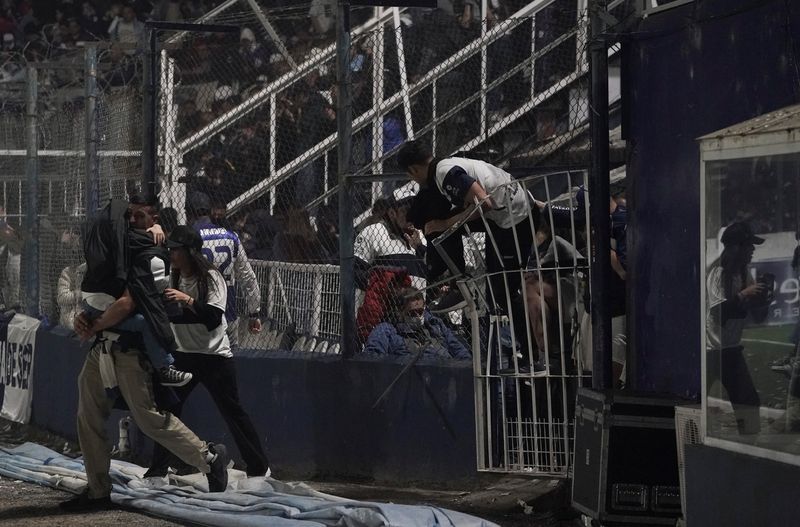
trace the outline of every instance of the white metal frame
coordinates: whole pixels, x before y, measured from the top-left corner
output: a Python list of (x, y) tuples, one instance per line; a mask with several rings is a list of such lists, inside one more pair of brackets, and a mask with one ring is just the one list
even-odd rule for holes
[[(489, 315), (488, 353), (483, 357), (484, 337), (481, 333), (479, 314), (488, 312), (489, 304), (494, 302), (495, 292), (489, 283), (489, 298), (485, 297), (480, 284), (488, 275), (462, 279), (458, 285), (468, 304), (467, 312), (471, 324), (476, 414), (476, 458), (479, 471), (567, 477), (573, 461), (574, 424), (569, 415), (569, 382), (578, 383), (583, 376), (578, 334), (580, 325), (575, 304), (569, 313), (564, 303), (564, 279), (574, 288), (577, 303), (579, 273), (588, 273), (589, 254), (581, 264), (574, 255), (571, 262), (560, 262), (558, 251), (554, 252), (554, 266), (544, 267), (537, 250), (533, 250), (535, 267), (516, 271), (502, 271), (507, 305), (499, 306), (511, 313), (511, 294), (507, 278), (508, 272), (520, 273), (525, 311), (524, 320), (516, 321), (505, 315)], [(534, 336), (531, 329), (524, 277), (525, 273), (537, 274), (544, 349), (539, 351), (539, 360), (534, 362), (533, 351)], [(510, 327), (511, 348), (516, 349), (515, 324), (523, 324), (528, 336), (529, 348), (512, 354), (505, 364), (500, 353), (500, 327)], [(547, 202), (556, 200), (550, 191), (550, 178), (570, 178), (570, 172), (515, 179), (507, 186), (522, 189), (531, 182), (543, 180)], [(543, 272), (555, 272), (556, 309), (548, 315), (543, 290)], [(466, 225), (463, 221), (438, 237), (432, 244), (454, 273), (459, 272), (440, 245), (444, 240)], [(557, 364), (551, 363), (551, 339), (548, 333), (549, 316), (555, 319), (559, 328), (558, 341), (559, 350)], [(571, 217), (571, 246), (579, 247), (576, 226), (588, 226), (588, 206), (584, 218)], [(527, 218), (514, 226), (515, 240), (519, 229), (536, 229), (530, 211)], [(486, 251), (499, 251), (487, 223)], [(507, 404), (505, 395), (507, 384), (517, 395), (510, 408)], [(476, 203), (474, 213), (487, 222), (481, 204)], [(572, 341), (568, 347), (564, 335), (564, 325), (569, 325)], [(494, 436), (496, 413), (500, 414), (500, 436)], [(494, 457), (494, 447), (498, 443), (502, 449), (502, 460)], [(551, 210), (550, 219), (552, 243), (557, 244)], [(575, 207), (571, 191), (566, 197), (566, 206)], [(561, 396), (558, 407), (554, 406), (553, 394), (554, 390)], [(532, 413), (526, 417), (522, 409), (528, 402)], [(502, 193), (510, 200), (511, 193), (497, 190), (494, 199)], [(575, 360), (575, 373), (568, 373), (568, 366)], [(521, 257), (520, 244), (516, 242), (517, 257)], [(570, 346), (573, 356), (566, 356), (565, 351)], [(500, 387), (500, 399), (497, 403), (497, 383)], [(530, 369), (520, 366), (526, 359)], [(537, 395), (537, 384), (545, 395)], [(508, 419), (511, 412), (517, 416), (515, 420)], [(587, 229), (587, 251), (590, 246)], [(539, 405), (547, 407), (542, 414)], [(510, 202), (504, 209), (511, 211)], [(544, 367), (537, 371), (534, 364)], [(583, 173), (584, 186), (587, 175)], [(524, 448), (532, 445), (532, 451)], [(492, 344), (498, 347), (493, 351)]]
[[(400, 13), (404, 10), (396, 8), (377, 8), (374, 17), (353, 32), (354, 39), (371, 31), (383, 32), (385, 24), (391, 24), (396, 35), (400, 80), (399, 91), (385, 99), (374, 88), (372, 108), (354, 119), (353, 132), (357, 132), (367, 126), (373, 126), (373, 146), (379, 142), (374, 139), (382, 135), (382, 122), (387, 113), (402, 105), (408, 137), (412, 138), (431, 131), (436, 145), (436, 126), (428, 125), (416, 130), (411, 121), (410, 98), (429, 87), (436, 93), (437, 82), (454, 68), (476, 55), (480, 56), (482, 70), (485, 74), (487, 47), (556, 0), (534, 0), (524, 7), (491, 29), (487, 27), (485, 10), (482, 15), (481, 36), (429, 71), (413, 85), (408, 84), (402, 38), (400, 34)], [(542, 93), (531, 93), (531, 98), (500, 121), (489, 126), (486, 122), (487, 93), (541, 56), (575, 35), (579, 38), (586, 38), (585, 0), (576, 0), (579, 8), (579, 30), (567, 32), (506, 73), (489, 83), (485, 75), (481, 75), (481, 88), (455, 106), (443, 112), (436, 108), (436, 97), (433, 98), (434, 114), (439, 121), (445, 120), (473, 102), (479, 102), (481, 109), (481, 129), (476, 137), (460, 146), (457, 150), (472, 150), (492, 135), (506, 128), (528, 112), (587, 73), (588, 63), (578, 44), (576, 69)], [(178, 156), (183, 156), (258, 107), (268, 104), (271, 117), (276, 113), (276, 96), (310, 72), (333, 59), (335, 50), (332, 44), (316, 56), (298, 65), (296, 69), (264, 87), (227, 113), (219, 117), (200, 130), (177, 143)], [(282, 167), (274, 166), (275, 155), (270, 156), (269, 172), (259, 183), (228, 203), (228, 211), (233, 213), (246, 204), (271, 191), (276, 186), (292, 176), (308, 162), (335, 149), (337, 137), (335, 132)], [(373, 148), (373, 158), (367, 167), (376, 173), (382, 172), (382, 160), (392, 152), (379, 152), (379, 148)], [(330, 196), (339, 187), (332, 187), (308, 206), (313, 206)], [(276, 150), (276, 134), (271, 132), (267, 147), (273, 155)], [(374, 78), (375, 88), (380, 88), (381, 82)], [(273, 132), (276, 125), (270, 117), (270, 127)], [(376, 61), (382, 62), (385, 58), (376, 56)], [(376, 44), (381, 51), (383, 40)]]
[(800, 130), (794, 130), (760, 134), (732, 136), (702, 139), (700, 147), (701, 152), (700, 167), (700, 240), (701, 270), (700, 275), (701, 329), (700, 333), (701, 365), (701, 433), (704, 439), (704, 444), (735, 452), (800, 466), (800, 455), (796, 455), (711, 436), (708, 433), (708, 399), (706, 337), (705, 327), (707, 322), (706, 305), (707, 248), (706, 215), (706, 163), (712, 161), (720, 161), (776, 155), (800, 154)]

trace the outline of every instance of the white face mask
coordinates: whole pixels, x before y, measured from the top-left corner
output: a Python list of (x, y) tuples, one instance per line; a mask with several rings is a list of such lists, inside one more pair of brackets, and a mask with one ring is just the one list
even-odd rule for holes
[(416, 329), (421, 328), (424, 324), (424, 314), (417, 316), (407, 316), (407, 322), (411, 327)]

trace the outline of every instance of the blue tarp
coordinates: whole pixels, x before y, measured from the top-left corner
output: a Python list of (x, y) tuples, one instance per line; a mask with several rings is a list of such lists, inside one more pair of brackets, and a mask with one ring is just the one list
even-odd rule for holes
[[(145, 469), (134, 464), (113, 460), (111, 467), (113, 483), (112, 500), (121, 505), (138, 509), (160, 517), (212, 526), (231, 527), (311, 527), (334, 526), (361, 527), (398, 526), (418, 527), (429, 526), (494, 527), (492, 523), (470, 515), (426, 505), (397, 505), (350, 500), (319, 492), (301, 483), (284, 483), (271, 478), (248, 478), (240, 471), (230, 470), (229, 488), (223, 493), (208, 493), (205, 479), (201, 474), (181, 478), (174, 484), (157, 487), (142, 477)], [(0, 475), (78, 493), (85, 487), (86, 481), (82, 460), (69, 458), (37, 444), (26, 443), (14, 448), (0, 448)]]

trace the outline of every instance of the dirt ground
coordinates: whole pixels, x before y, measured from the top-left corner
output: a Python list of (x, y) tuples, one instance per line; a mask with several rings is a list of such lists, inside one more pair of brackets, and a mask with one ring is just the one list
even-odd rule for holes
[(105, 511), (89, 514), (71, 514), (62, 512), (58, 507), (59, 502), (73, 497), (70, 493), (0, 477), (0, 525), (18, 527), (50, 527), (54, 526), (77, 527), (118, 527), (122, 526), (133, 527), (143, 526), (152, 527), (161, 527), (185, 525), (148, 516), (139, 512), (119, 511)]
[[(370, 485), (327, 481), (308, 481), (308, 485), (320, 491), (352, 499), (403, 504), (428, 504), (474, 515), (507, 527), (577, 527), (582, 525), (566, 507), (566, 487), (557, 480), (541, 480), (517, 476), (483, 475), (480, 480), (482, 484), (478, 490), (438, 490)], [(193, 524), (169, 521), (149, 516), (137, 511), (118, 510), (76, 514), (63, 513), (58, 507), (58, 503), (73, 496), (66, 492), (19, 481), (0, 476), (0, 526), (39, 527), (61, 526), (72, 527), (138, 526), (161, 527)], [(7, 422), (0, 422), (0, 445), (11, 446), (27, 441), (32, 441), (74, 456), (78, 446), (46, 432), (29, 427), (14, 426)]]
[[(309, 485), (319, 490), (350, 498), (371, 501), (416, 504), (431, 504), (475, 515), (494, 522), (504, 527), (570, 527), (582, 525), (573, 520), (559, 519), (558, 514), (540, 507), (535, 508), (512, 501), (519, 500), (521, 482), (507, 479), (495, 486), (478, 492), (434, 491), (423, 489), (401, 489), (337, 483), (309, 482)], [(58, 508), (59, 502), (71, 498), (72, 494), (50, 488), (0, 477), (0, 526), (39, 527), (63, 526), (68, 527), (135, 527), (139, 526), (162, 527), (193, 524), (169, 521), (132, 511), (120, 510), (75, 514), (65, 513)]]

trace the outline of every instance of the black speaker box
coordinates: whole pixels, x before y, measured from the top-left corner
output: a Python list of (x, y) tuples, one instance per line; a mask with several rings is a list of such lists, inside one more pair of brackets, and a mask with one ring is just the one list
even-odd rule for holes
[(674, 426), (674, 407), (687, 402), (683, 400), (622, 392), (603, 391), (581, 388), (577, 394), (575, 452), (572, 497), (572, 504), (575, 509), (605, 525), (674, 525), (681, 512), (676, 441)]

